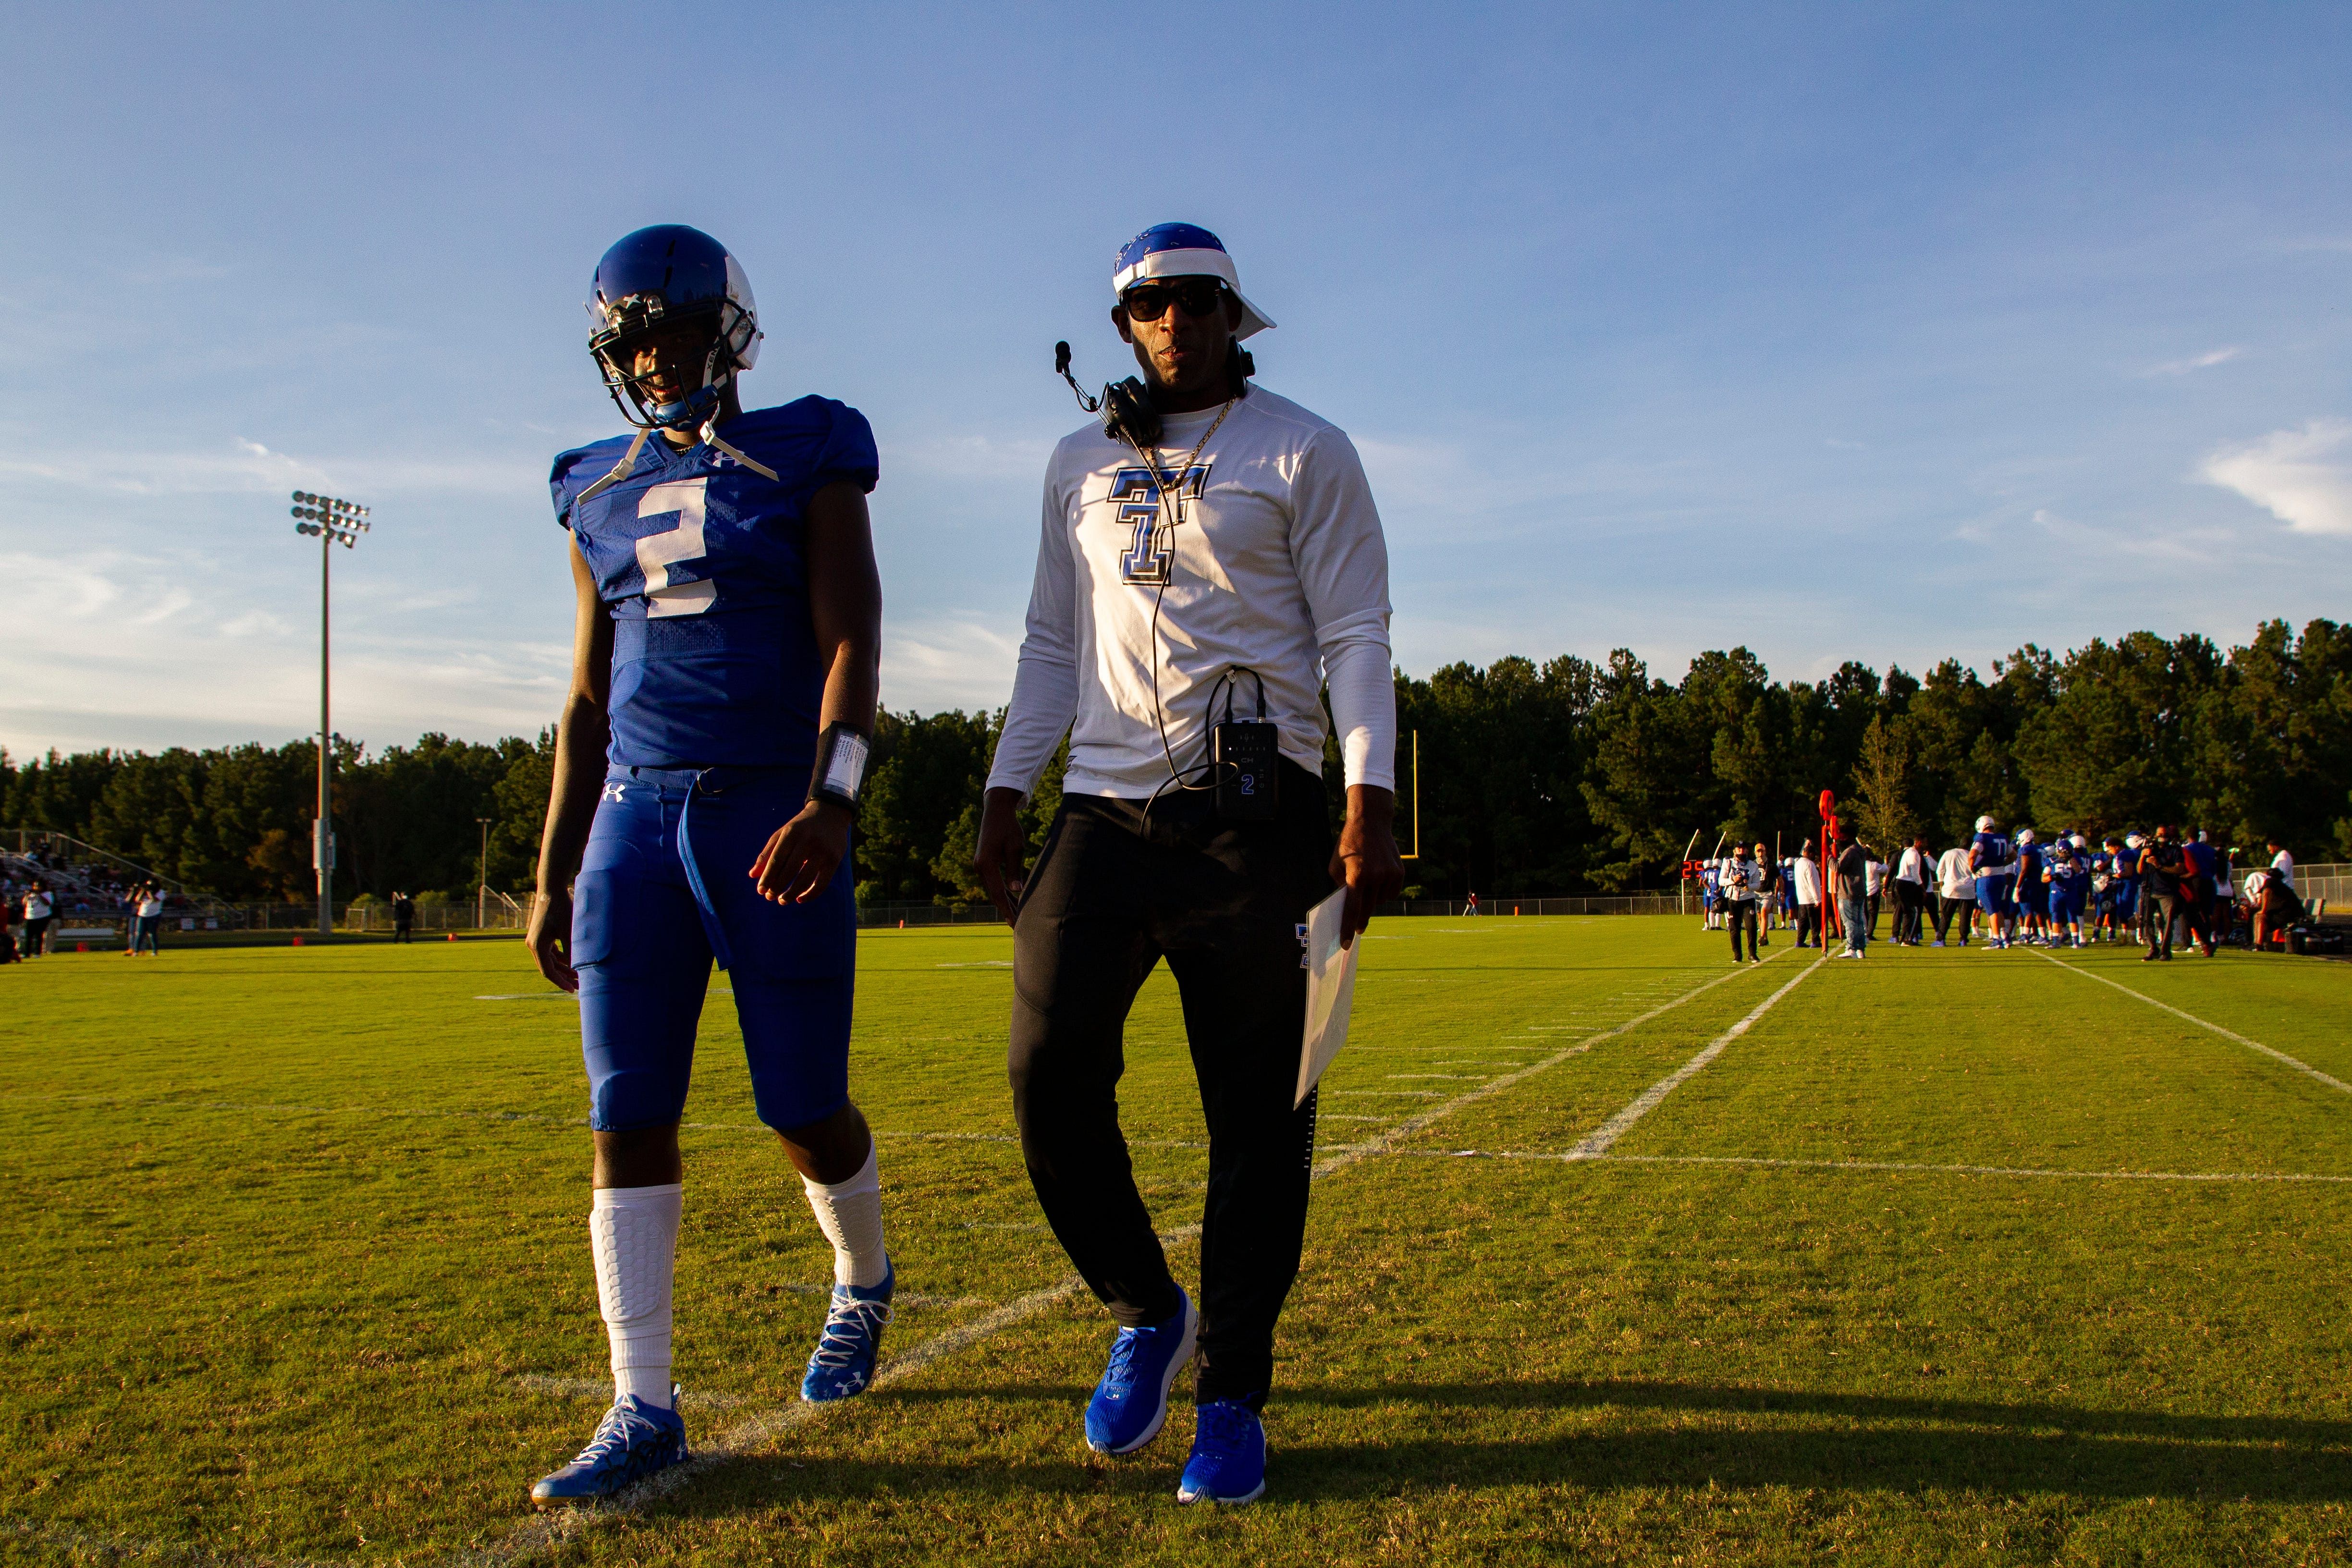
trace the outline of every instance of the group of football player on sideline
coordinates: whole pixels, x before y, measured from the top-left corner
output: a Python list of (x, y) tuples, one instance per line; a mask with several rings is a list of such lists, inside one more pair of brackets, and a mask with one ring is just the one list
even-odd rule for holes
[[(1850, 834), (1839, 838), (1836, 870), (1847, 954), (1859, 954), (1874, 937), (1884, 897), (1893, 896), (1895, 944), (1969, 947), (1973, 934), (1987, 952), (2019, 946), (2084, 949), (2096, 942), (2146, 942), (2147, 962), (2168, 961), (2177, 942), (2195, 942), (2209, 958), (2243, 925), (2248, 946), (2262, 952), (2307, 913), (2295, 891), (2294, 858), (2279, 841), (2270, 841), (2268, 864), (2247, 874), (2242, 889), (2233, 879), (2232, 851), (2200, 830), (2178, 831), (2168, 825), (2092, 837), (2068, 827), (2045, 839), (2032, 826), (2009, 835), (1993, 816), (1978, 817), (1970, 841), (1935, 855), (1925, 834), (1915, 836), (1891, 866)], [(1776, 912), (1796, 931), (1799, 949), (1821, 942), (1824, 879), (1809, 838), (1795, 857), (1775, 868), (1760, 843), (1752, 860), (1742, 848), (1704, 865), (1699, 878), (1706, 928), (1731, 930), (1735, 960), (1745, 928), (1753, 959), (1760, 912), (1767, 943)]]
[[(1251, 383), (1244, 339), (1274, 323), (1244, 297), (1223, 244), (1202, 227), (1160, 224), (1118, 253), (1110, 319), (1143, 375), (1104, 392), (1104, 417), (1063, 440), (1046, 471), (1043, 528), (1016, 681), (985, 793), (976, 872), (1014, 929), (1009, 1106), (1044, 1215), (1118, 1328), (1082, 1430), (1095, 1451), (1130, 1455), (1160, 1434), (1177, 1373), (1194, 1361), (1197, 1423), (1178, 1499), (1245, 1504), (1264, 1492), (1274, 1329), (1303, 1247), (1317, 1099), (1294, 1103), (1307, 984), (1297, 939), (1309, 907), (1343, 888), (1349, 941), (1403, 880), (1391, 828), (1395, 729), (1384, 536), (1356, 449), (1337, 426)], [(858, 411), (820, 395), (746, 412), (738, 388), (763, 338), (745, 270), (713, 237), (671, 224), (633, 232), (603, 256), (592, 282), (590, 353), (631, 433), (559, 455), (550, 481), (575, 588), (574, 645), (528, 941), (542, 973), (579, 997), (593, 1152), (589, 1236), (615, 1394), (587, 1447), (530, 1489), (540, 1508), (594, 1504), (689, 1457), (672, 1372), (672, 1283), (685, 1182), (678, 1131), (712, 963), (729, 971), (760, 1121), (776, 1131), (835, 1262), (829, 1308), (800, 1391), (812, 1403), (849, 1399), (870, 1386), (896, 1290), (874, 1135), (848, 1090), (856, 923), (847, 862), (877, 713), (882, 597), (866, 503), (881, 468), (873, 432)], [(1133, 1176), (1116, 1112), (1126, 1014), (1161, 957), (1177, 979), (1211, 1141), (1197, 1300), (1176, 1282)], [(1063, 802), (1033, 867), (1017, 811), (1066, 733)], [(1344, 826), (1332, 843), (1320, 762), (1334, 730), (1346, 773)]]

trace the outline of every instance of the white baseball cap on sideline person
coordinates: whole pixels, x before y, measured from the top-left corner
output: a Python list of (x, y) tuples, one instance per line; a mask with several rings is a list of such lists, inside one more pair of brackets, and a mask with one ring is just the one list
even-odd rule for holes
[(1136, 284), (1157, 278), (1209, 276), (1220, 279), (1243, 307), (1243, 318), (1232, 334), (1239, 341), (1276, 325), (1239, 290), (1236, 267), (1219, 237), (1204, 228), (1183, 223), (1165, 223), (1150, 227), (1123, 246), (1116, 259), (1113, 283), (1115, 295), (1123, 295)]

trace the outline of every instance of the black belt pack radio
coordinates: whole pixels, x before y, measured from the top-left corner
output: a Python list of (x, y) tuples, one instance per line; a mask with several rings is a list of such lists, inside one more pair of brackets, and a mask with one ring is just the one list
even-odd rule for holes
[(1255, 671), (1240, 670), (1257, 683), (1257, 717), (1254, 720), (1234, 720), (1232, 697), (1239, 680), (1226, 684), (1224, 716), (1211, 728), (1211, 750), (1217, 816), (1227, 821), (1273, 821), (1279, 813), (1279, 726), (1266, 719), (1263, 680)]

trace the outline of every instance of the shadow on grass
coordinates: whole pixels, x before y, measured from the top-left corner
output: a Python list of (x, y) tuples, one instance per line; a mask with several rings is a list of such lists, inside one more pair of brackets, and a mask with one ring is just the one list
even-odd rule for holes
[[(1374, 1390), (1280, 1390), (1273, 1421), (1275, 1495), (1286, 1501), (1341, 1501), (1385, 1498), (1423, 1488), (1569, 1487), (1592, 1490), (1774, 1487), (1830, 1491), (2047, 1493), (2112, 1499), (2163, 1497), (2307, 1503), (2352, 1500), (2352, 1422), (2101, 1410), (2058, 1405), (1633, 1382), (1388, 1386)], [(776, 1503), (775, 1489), (843, 1499), (882, 1490), (925, 1494), (1163, 1489), (1184, 1454), (1181, 1417), (1149, 1455), (1118, 1463), (974, 1461), (791, 1466), (756, 1459), (730, 1468), (732, 1478), (676, 1500), (688, 1514), (722, 1514)], [(1280, 1407), (1420, 1411), (1433, 1435), (1391, 1441), (1293, 1446), (1283, 1441)], [(1049, 1405), (1075, 1428), (1089, 1389), (1027, 1384), (975, 1390), (877, 1390), (874, 1405)], [(1519, 1411), (1653, 1411), (1692, 1420), (1517, 1436), (1480, 1435)]]

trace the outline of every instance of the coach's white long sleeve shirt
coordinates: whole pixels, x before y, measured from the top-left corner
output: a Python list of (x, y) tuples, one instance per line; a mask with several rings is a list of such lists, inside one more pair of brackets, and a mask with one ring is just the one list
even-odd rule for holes
[[(1145, 460), (1092, 424), (1060, 441), (1046, 471), (1040, 545), (1014, 690), (987, 785), (1028, 791), (1066, 730), (1072, 741), (1065, 792), (1141, 800), (1170, 778), (1152, 689), (1156, 643), (1158, 708), (1178, 770), (1200, 768), (1207, 756), (1213, 689), (1228, 671), (1245, 667), (1265, 679), (1266, 717), (1279, 726), (1281, 754), (1319, 775), (1328, 725), (1319, 693), (1328, 683), (1347, 782), (1392, 789), (1396, 726), (1390, 653), (1387, 554), (1381, 522), (1357, 451), (1340, 429), (1280, 396), (1255, 388), (1231, 409), (1184, 475), (1175, 471), (1217, 419), (1218, 409), (1168, 416), (1158, 457), (1171, 497), (1162, 505)], [(1257, 716), (1257, 683), (1244, 677), (1236, 682), (1234, 718)]]

